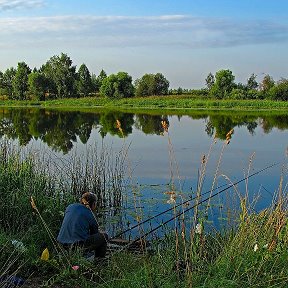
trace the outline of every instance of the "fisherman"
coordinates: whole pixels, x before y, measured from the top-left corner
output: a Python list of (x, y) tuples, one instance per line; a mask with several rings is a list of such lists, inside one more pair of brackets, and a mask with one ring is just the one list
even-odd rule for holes
[(70, 204), (66, 209), (63, 221), (57, 239), (64, 247), (64, 248), (83, 247), (85, 251), (94, 251), (94, 257), (105, 257), (107, 246), (108, 234), (99, 232), (98, 228), (98, 224), (94, 213), (96, 210), (96, 195), (89, 192), (85, 192), (82, 196), (79, 203)]

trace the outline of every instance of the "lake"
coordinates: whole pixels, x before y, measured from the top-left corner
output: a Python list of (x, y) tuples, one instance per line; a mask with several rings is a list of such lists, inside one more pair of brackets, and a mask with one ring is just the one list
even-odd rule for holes
[[(274, 163), (278, 164), (258, 174), (213, 198), (209, 206), (208, 219), (216, 227), (227, 221), (227, 212), (239, 206), (239, 195), (248, 194), (252, 210), (259, 210), (269, 206), (278, 188), (281, 174), (284, 178), (284, 186), (287, 182), (288, 112), (247, 112), (225, 111), (192, 111), (187, 115), (171, 115), (159, 112), (147, 111), (138, 114), (107, 110), (67, 111), (32, 108), (0, 108), (0, 137), (9, 139), (17, 145), (36, 152), (48, 154), (57, 161), (67, 159), (72, 155), (83, 154), (90, 147), (104, 144), (116, 151), (129, 146), (127, 160), (127, 177), (129, 184), (122, 204), (125, 208), (124, 223), (135, 223), (135, 213), (140, 215), (142, 219), (156, 214), (178, 203), (194, 197), (198, 186), (202, 183), (202, 194), (212, 189), (218, 192), (229, 184), (233, 183)], [(152, 222), (156, 225), (168, 219), (173, 214), (169, 213)], [(204, 216), (208, 202), (204, 201), (202, 208)], [(226, 138), (228, 132), (232, 135), (228, 145)], [(206, 193), (201, 199), (205, 200), (210, 193)], [(163, 128), (163, 123), (167, 124), (167, 132)], [(189, 216), (191, 219), (193, 213), (191, 208)], [(117, 119), (122, 127), (117, 126)]]

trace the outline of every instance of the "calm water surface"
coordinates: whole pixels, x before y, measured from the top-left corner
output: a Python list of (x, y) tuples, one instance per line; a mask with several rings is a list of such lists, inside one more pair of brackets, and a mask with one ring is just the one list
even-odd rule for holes
[[(48, 153), (57, 159), (61, 158), (65, 159), (74, 153), (85, 153), (87, 147), (103, 144), (111, 146), (116, 151), (129, 144), (128, 161), (129, 168), (132, 172), (132, 183), (137, 185), (137, 196), (146, 217), (170, 207), (169, 200), (171, 196), (166, 193), (172, 190), (177, 191), (176, 202), (187, 199), (196, 191), (203, 154), (208, 161), (203, 186), (203, 192), (238, 180), (273, 163), (280, 164), (250, 179), (248, 184), (244, 182), (231, 192), (227, 192), (213, 200), (212, 217), (215, 224), (221, 216), (222, 206), (227, 208), (232, 201), (237, 202), (237, 193), (244, 194), (247, 190), (251, 200), (258, 196), (255, 210), (262, 209), (271, 203), (272, 196), (278, 188), (281, 172), (284, 176), (284, 185), (287, 181), (288, 113), (283, 112), (276, 114), (272, 113), (206, 112), (192, 111), (190, 115), (138, 114), (105, 111), (101, 112), (66, 112), (54, 110), (34, 109), (0, 109), (0, 137), (11, 139), (20, 146), (24, 146), (37, 151)], [(234, 129), (229, 145), (225, 144), (226, 133)], [(160, 121), (164, 121), (169, 125), (168, 133), (164, 131)], [(122, 134), (117, 127), (116, 120), (121, 122)], [(129, 221), (133, 222), (133, 216)]]

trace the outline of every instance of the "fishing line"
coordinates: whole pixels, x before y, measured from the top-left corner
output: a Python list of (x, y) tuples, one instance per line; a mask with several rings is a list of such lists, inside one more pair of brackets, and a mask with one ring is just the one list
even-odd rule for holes
[[(176, 218), (177, 218), (182, 215), (194, 208), (198, 205), (200, 205), (229, 189), (242, 182), (262, 172), (275, 166), (280, 164), (280, 162), (278, 162), (270, 165), (262, 169), (257, 171), (250, 175), (238, 181), (233, 183), (227, 187), (221, 190), (205, 199), (200, 201), (199, 203), (192, 206), (178, 213), (170, 219), (164, 222), (147, 232), (143, 235), (142, 236), (137, 238), (130, 242), (124, 247), (127, 248), (136, 242), (149, 235), (170, 222)], [(153, 219), (157, 216), (159, 216), (185, 203), (182, 203), (178, 205), (160, 213), (154, 217), (153, 215), (153, 217), (142, 222), (137, 225), (133, 226), (133, 229), (141, 224), (145, 223), (151, 219)], [(210, 193), (212, 191), (209, 191), (204, 194)], [(192, 200), (187, 200), (189, 201), (185, 201), (186, 203)], [(119, 234), (120, 235), (124, 234), (123, 233), (123, 232)], [(129, 228), (127, 231), (123, 231), (125, 232), (129, 231)]]

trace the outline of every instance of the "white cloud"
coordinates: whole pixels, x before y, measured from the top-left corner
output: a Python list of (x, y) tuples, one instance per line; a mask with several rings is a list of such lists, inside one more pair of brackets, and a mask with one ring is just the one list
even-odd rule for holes
[(181, 15), (165, 15), (161, 16), (140, 17), (118, 16), (68, 16), (13, 18), (4, 18), (0, 19), (0, 36), (5, 38), (7, 45), (13, 43), (17, 38), (17, 43), (28, 44), (28, 42), (41, 43), (45, 42), (53, 43), (57, 42), (82, 43), (89, 43), (95, 46), (107, 46), (111, 47), (115, 46), (129, 47), (138, 46), (173, 45), (190, 48), (225, 47), (254, 44), (281, 42), (286, 42), (288, 39), (288, 25), (266, 21), (243, 22), (231, 20), (226, 20), (214, 18), (204, 18)]
[(22, 8), (31, 8), (43, 6), (44, 2), (43, 0), (0, 0), (0, 11), (3, 10), (10, 10)]

